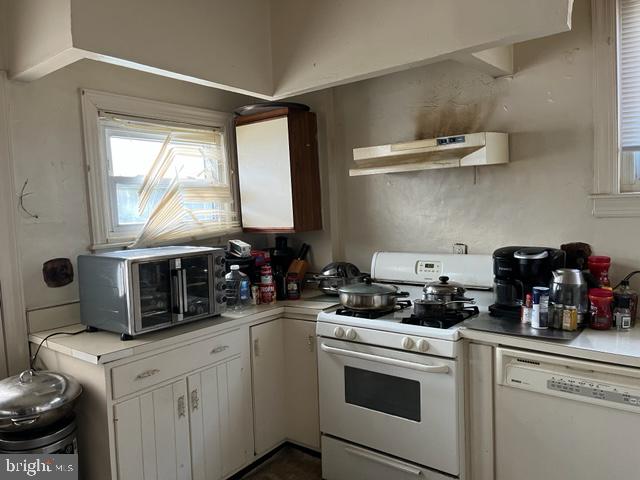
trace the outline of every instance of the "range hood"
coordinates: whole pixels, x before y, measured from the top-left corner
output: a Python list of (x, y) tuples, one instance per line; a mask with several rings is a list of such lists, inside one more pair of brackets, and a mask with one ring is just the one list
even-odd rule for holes
[(353, 149), (353, 157), (357, 167), (349, 169), (350, 176), (407, 172), (423, 170), (501, 164), (508, 163), (509, 158), (508, 143), (508, 133), (480, 132), (401, 143), (359, 148)]

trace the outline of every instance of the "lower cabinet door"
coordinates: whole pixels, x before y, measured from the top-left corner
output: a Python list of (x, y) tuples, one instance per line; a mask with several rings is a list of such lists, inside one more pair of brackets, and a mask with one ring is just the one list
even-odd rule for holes
[(284, 319), (280, 318), (251, 327), (252, 357), (252, 372), (254, 415), (254, 437), (256, 454), (262, 454), (276, 447), (286, 439), (286, 423), (285, 358), (283, 330)]
[(287, 437), (292, 441), (310, 448), (320, 449), (320, 437), (318, 395), (318, 369), (315, 334), (316, 321), (309, 321), (286, 318), (284, 327), (286, 371), (286, 407)]
[(192, 479), (191, 470), (190, 439), (186, 380), (183, 379), (114, 406), (114, 414), (118, 476), (118, 480), (166, 480), (188, 480)]
[(191, 451), (193, 468), (193, 480), (215, 480), (225, 477), (243, 467), (247, 460), (246, 423), (247, 415), (244, 409), (248, 392), (245, 392), (241, 358), (236, 358), (222, 364), (189, 376), (188, 381), (191, 436)]

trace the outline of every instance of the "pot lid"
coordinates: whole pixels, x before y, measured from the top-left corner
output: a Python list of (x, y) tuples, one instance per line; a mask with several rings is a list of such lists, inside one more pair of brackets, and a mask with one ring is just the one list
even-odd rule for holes
[(455, 282), (450, 282), (448, 276), (441, 276), (437, 282), (431, 282), (426, 284), (423, 290), (425, 294), (444, 295), (462, 295), (465, 293), (465, 289), (463, 285), (459, 283)]
[(345, 262), (333, 262), (322, 268), (321, 276), (332, 277), (353, 278), (358, 277), (362, 275), (358, 267), (351, 263)]
[(367, 277), (361, 282), (343, 286), (338, 289), (339, 293), (359, 295), (370, 295), (389, 294), (396, 293), (398, 290), (396, 286), (377, 283), (372, 283), (371, 277)]
[(75, 379), (69, 376), (49, 371), (42, 371), (26, 370), (19, 375), (13, 376), (0, 381), (0, 418), (18, 418), (36, 415), (55, 409), (74, 401), (82, 392), (82, 387)]

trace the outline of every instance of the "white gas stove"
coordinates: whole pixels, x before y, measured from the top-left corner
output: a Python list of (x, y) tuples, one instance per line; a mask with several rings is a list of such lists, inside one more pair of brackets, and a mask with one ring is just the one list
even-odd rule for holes
[[(371, 275), (374, 282), (392, 284), (398, 287), (400, 291), (409, 292), (409, 299), (413, 300), (422, 298), (422, 290), (426, 283), (436, 281), (442, 276), (447, 276), (451, 280), (464, 285), (467, 290), (466, 296), (474, 298), (478, 310), (484, 313), (493, 301), (493, 284), (492, 257), (488, 255), (458, 255), (393, 252), (376, 252), (372, 258)], [(344, 338), (331, 333), (333, 328), (336, 333), (346, 332), (345, 328), (336, 330), (336, 326), (352, 327), (349, 337), (363, 329), (452, 341), (460, 340), (459, 329), (463, 326), (462, 321), (471, 316), (473, 307), (467, 307), (458, 321), (449, 320), (436, 327), (432, 322), (418, 322), (411, 318), (413, 311), (411, 307), (405, 308), (399, 307), (394, 311), (372, 318), (367, 315), (342, 309), (331, 312), (321, 312), (318, 317), (317, 335)], [(390, 344), (385, 343), (382, 336), (377, 336), (378, 345), (394, 348), (406, 348), (391, 340)], [(363, 341), (358, 337), (344, 339), (352, 341)], [(420, 351), (417, 347), (408, 350)], [(420, 340), (415, 340), (414, 347)]]
[[(356, 312), (339, 309), (335, 312), (319, 314), (317, 324), (318, 359), (323, 462), (323, 478), (330, 480), (381, 480), (413, 478), (420, 475), (431, 480), (465, 479), (463, 348), (459, 342), (462, 319), (428, 320), (412, 318), (412, 307), (398, 308), (394, 311), (372, 318), (363, 318)], [(424, 284), (445, 276), (465, 286), (467, 297), (473, 297), (479, 310), (484, 312), (492, 301), (492, 258), (487, 255), (450, 255), (415, 253), (377, 252), (372, 258), (371, 273), (374, 282), (394, 284), (402, 291), (408, 291), (410, 299), (421, 299)]]

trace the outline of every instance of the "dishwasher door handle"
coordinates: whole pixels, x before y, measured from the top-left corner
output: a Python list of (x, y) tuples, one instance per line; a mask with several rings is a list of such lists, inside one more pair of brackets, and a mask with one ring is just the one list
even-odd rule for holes
[(321, 343), (321, 350), (327, 353), (361, 359), (398, 367), (411, 369), (429, 373), (448, 373), (449, 369), (448, 365), (426, 365), (408, 361), (385, 357), (377, 355), (353, 351), (334, 347)]

